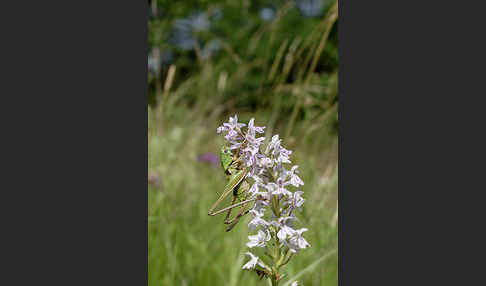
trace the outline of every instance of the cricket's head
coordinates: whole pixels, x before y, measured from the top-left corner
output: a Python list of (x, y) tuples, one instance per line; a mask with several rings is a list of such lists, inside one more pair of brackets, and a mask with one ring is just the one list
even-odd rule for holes
[(221, 163), (222, 166), (225, 171), (228, 170), (228, 169), (231, 164), (233, 160), (233, 156), (232, 152), (228, 146), (222, 146), (220, 153), (220, 157)]

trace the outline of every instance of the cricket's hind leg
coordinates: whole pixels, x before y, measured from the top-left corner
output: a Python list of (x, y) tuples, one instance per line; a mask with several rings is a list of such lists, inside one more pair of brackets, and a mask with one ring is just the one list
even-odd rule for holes
[[(229, 219), (232, 209), (231, 207), (230, 210), (229, 208), (225, 217), (224, 222), (226, 225), (227, 223), (227, 222)], [(232, 200), (230, 204), (230, 205), (234, 205), (234, 204), (236, 200), (236, 196), (233, 196)]]
[(240, 218), (245, 215), (248, 214), (249, 210), (248, 210), (243, 213), (241, 213), (233, 219), (226, 224), (231, 224), (227, 227), (226, 232), (227, 232), (231, 231), (235, 225), (239, 222)]
[(247, 201), (248, 194), (245, 194), (244, 202), (245, 202), (240, 208), (240, 210), (237, 216), (236, 216), (232, 219), (228, 220), (231, 209), (229, 210), (226, 218), (224, 222), (225, 224), (229, 224), (229, 225), (226, 230), (226, 232), (229, 232), (239, 221), (241, 217), (247, 214), (248, 214), (249, 210), (244, 210), (246, 209)]

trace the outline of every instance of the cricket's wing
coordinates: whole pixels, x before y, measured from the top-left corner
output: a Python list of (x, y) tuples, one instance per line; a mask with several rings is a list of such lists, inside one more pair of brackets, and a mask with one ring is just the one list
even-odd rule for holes
[(211, 215), (215, 215), (214, 210), (233, 190), (235, 187), (239, 185), (246, 176), (248, 172), (249, 168), (244, 168), (246, 169), (241, 170), (231, 177), (230, 180), (225, 187), (223, 193), (220, 197), (214, 204), (211, 208), (208, 214)]
[(245, 180), (243, 180), (240, 184), (240, 186), (235, 189), (234, 190), (234, 196), (236, 196), (239, 201), (243, 201), (246, 200), (247, 195), (248, 191), (250, 188), (250, 184)]
[(239, 171), (233, 176), (231, 176), (231, 177), (225, 188), (224, 192), (232, 190), (235, 190), (234, 195), (237, 196), (237, 190), (234, 189), (245, 179), (245, 178), (249, 170), (250, 169), (246, 168), (244, 169)]

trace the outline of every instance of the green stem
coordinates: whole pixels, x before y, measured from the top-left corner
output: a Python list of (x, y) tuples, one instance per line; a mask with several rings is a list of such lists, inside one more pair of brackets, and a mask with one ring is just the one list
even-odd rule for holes
[(273, 276), (272, 274), (271, 280), (272, 286), (277, 286), (278, 284), (277, 276), (274, 274)]
[[(278, 266), (280, 259), (281, 261), (281, 256), (280, 245), (279, 240), (277, 236), (277, 230), (274, 230), (272, 234), (273, 237), (275, 242), (275, 246), (274, 251), (275, 251), (273, 263), (271, 270), (272, 268), (271, 277), (272, 286), (274, 286), (278, 285), (278, 276), (279, 278), (278, 271)], [(278, 200), (276, 204), (277, 206), (277, 210), (279, 206), (279, 204)], [(281, 214), (275, 214), (278, 216)]]

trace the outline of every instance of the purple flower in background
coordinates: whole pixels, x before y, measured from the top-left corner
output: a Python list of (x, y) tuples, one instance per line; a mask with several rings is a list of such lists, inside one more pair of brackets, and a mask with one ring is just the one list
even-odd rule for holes
[(149, 171), (148, 178), (148, 183), (153, 186), (153, 187), (158, 188), (161, 186), (162, 182), (161, 176), (157, 173), (153, 171)]
[(216, 166), (219, 164), (220, 160), (218, 156), (212, 153), (202, 153), (204, 154), (200, 154), (197, 158), (198, 161), (201, 162), (208, 163), (213, 165)]

